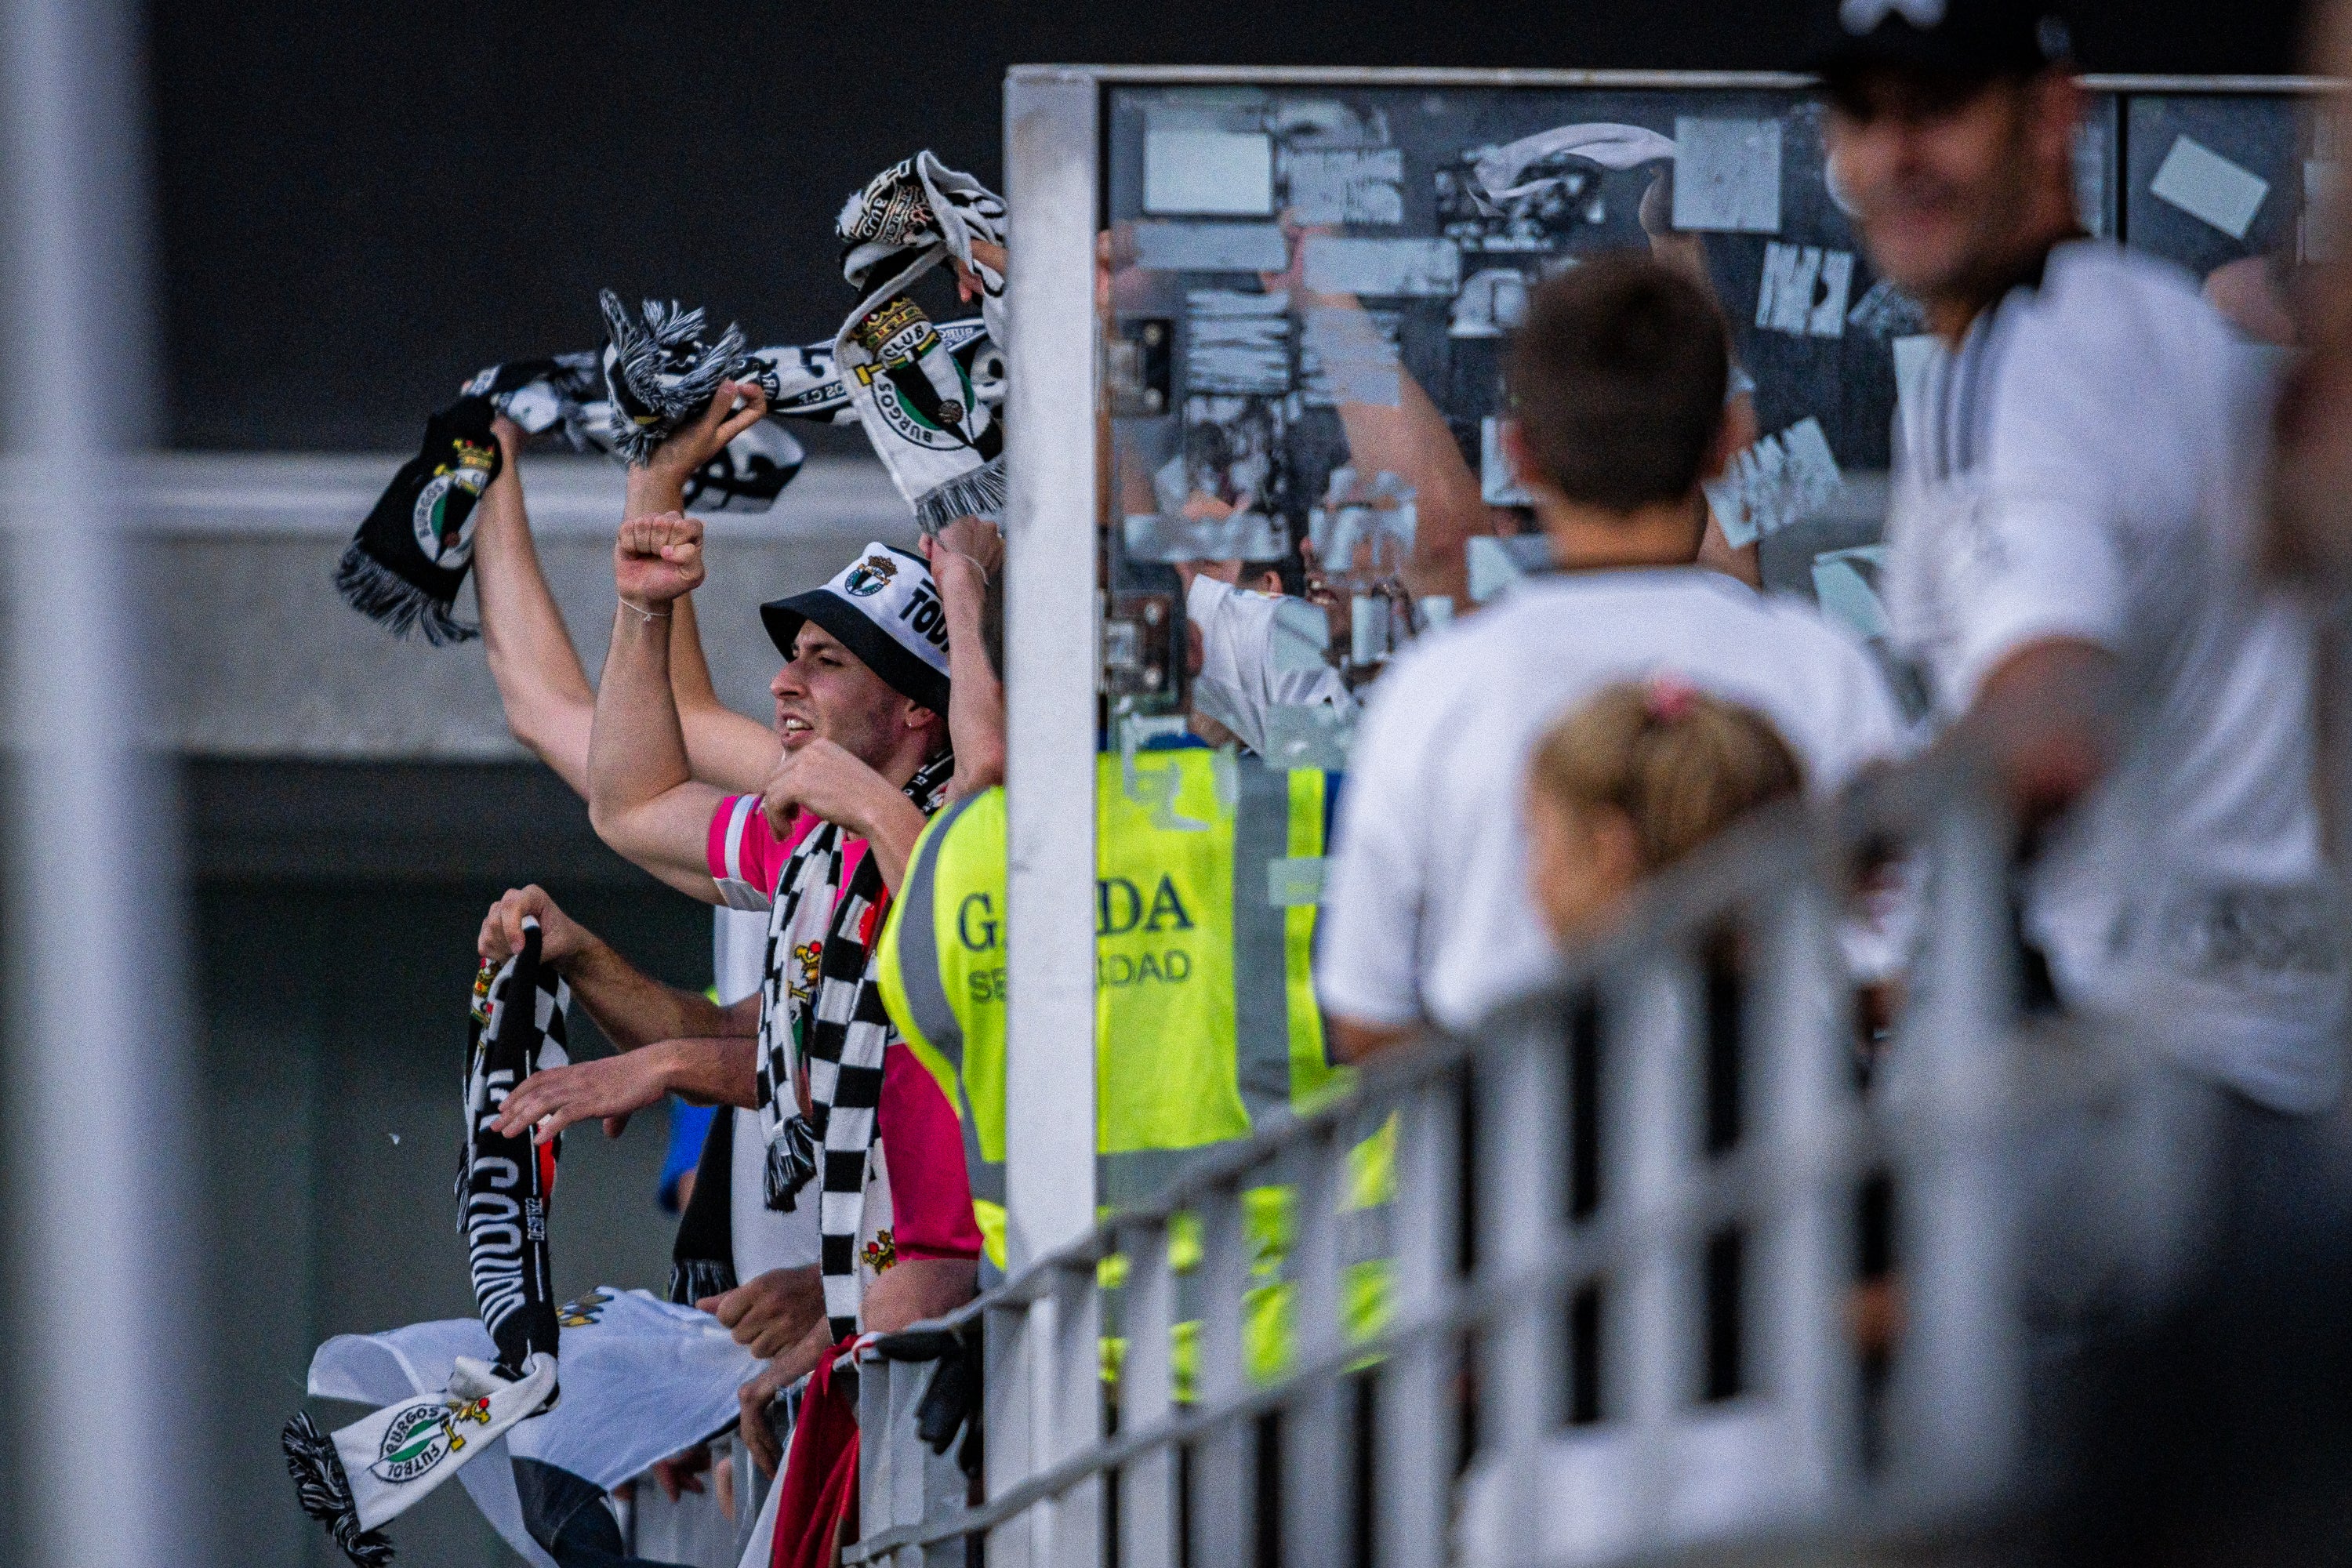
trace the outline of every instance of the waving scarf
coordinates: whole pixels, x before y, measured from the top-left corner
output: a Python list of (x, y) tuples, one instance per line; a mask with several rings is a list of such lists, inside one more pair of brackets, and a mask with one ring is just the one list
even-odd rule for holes
[(546, 1217), (554, 1173), (555, 1146), (498, 1135), (491, 1124), (508, 1092), (541, 1067), (563, 1064), (567, 985), (540, 960), (540, 927), (527, 920), (522, 949), (495, 973), (478, 974), (468, 1016), (464, 1141), (458, 1183), (459, 1217), (481, 1321), (495, 1351), (495, 1361), (458, 1355), (439, 1392), (412, 1394), (328, 1436), (301, 1412), (286, 1425), (280, 1443), (301, 1504), (353, 1562), (374, 1568), (390, 1562), (394, 1550), (380, 1530), (490, 1447), (515, 1425), (551, 1406), (557, 1398), (558, 1319), (550, 1284)]
[[(769, 416), (747, 428), (688, 479), (684, 504), (697, 511), (764, 512), (802, 468), (806, 453), (780, 421), (863, 421), (887, 463), (899, 447), (887, 422), (867, 421), (835, 361), (834, 342), (745, 350), (736, 328), (709, 342), (700, 313), (673, 302), (646, 301), (633, 319), (609, 291), (599, 298), (613, 335), (605, 348), (490, 365), (467, 381), (459, 402), (432, 416), (420, 454), (396, 474), (340, 560), (335, 584), (349, 605), (400, 635), (417, 629), (435, 646), (472, 639), (479, 631), (454, 617), (453, 603), (470, 564), (476, 503), (502, 467), (490, 420), (503, 415), (530, 437), (549, 435), (575, 450), (601, 450), (623, 461), (653, 450), (682, 424), (699, 416), (719, 379), (754, 381), (768, 396)], [(1003, 361), (982, 317), (940, 323), (932, 331), (954, 367), (949, 374), (976, 400), (983, 425), (1006, 395)]]
[[(819, 1175), (820, 1262), (826, 1310), (836, 1340), (856, 1331), (858, 1305), (857, 1251), (887, 1046), (895, 1036), (880, 991), (877, 942), (887, 898), (877, 857), (831, 823), (806, 833), (785, 862), (772, 907), (761, 1015), (757, 1080), (762, 1128), (767, 1139), (766, 1193), (769, 1206), (790, 1212), (812, 1176)], [(942, 752), (920, 768), (904, 791), (928, 815), (938, 809), (953, 770), (952, 753)], [(809, 1109), (797, 1110), (796, 1068), (806, 1070)], [(811, 928), (821, 931), (809, 953)]]
[[(604, 1286), (561, 1305), (563, 1398), (553, 1409), (510, 1430), (504, 1445), (509, 1460), (467, 1466), (458, 1478), (480, 1512), (520, 1558), (544, 1568), (638, 1568), (602, 1497), (666, 1458), (729, 1428), (738, 1420), (737, 1389), (759, 1371), (758, 1362), (709, 1314), (659, 1302), (645, 1292)], [(376, 1334), (336, 1336), (319, 1347), (309, 1367), (310, 1394), (373, 1405), (412, 1399), (441, 1387), (458, 1359), (496, 1353), (480, 1321), (465, 1319), (418, 1323)]]
[(453, 601), (471, 561), (477, 502), (501, 469), (502, 457), (491, 429), (493, 405), (485, 396), (467, 395), (430, 417), (418, 456), (404, 464), (366, 517), (338, 564), (334, 584), (348, 604), (402, 636), (417, 629), (434, 647), (472, 639), (479, 631), (454, 618)]
[(1001, 518), (1005, 499), (1002, 426), (980, 391), (981, 380), (1003, 380), (1002, 356), (982, 368), (959, 356), (906, 291), (919, 279), (953, 256), (982, 286), (982, 321), (995, 344), (1003, 344), (1003, 276), (975, 255), (974, 242), (1004, 245), (1007, 212), (1001, 197), (926, 150), (883, 171), (847, 201), (835, 224), (844, 249), (843, 276), (865, 295), (835, 337), (833, 357), (871, 442), (926, 532), (962, 515)]

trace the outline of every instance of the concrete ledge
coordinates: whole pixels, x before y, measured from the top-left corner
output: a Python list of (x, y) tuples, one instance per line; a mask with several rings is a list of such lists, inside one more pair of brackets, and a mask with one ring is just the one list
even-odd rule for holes
[[(345, 606), (331, 585), (337, 557), (403, 457), (173, 455), (142, 463), (139, 527), (147, 541), (148, 636), (158, 677), (150, 727), (158, 745), (205, 757), (432, 762), (507, 762), (528, 755), (509, 735), (478, 642), (442, 649), (392, 636)], [(757, 621), (758, 603), (823, 582), (871, 539), (911, 546), (916, 530), (884, 470), (873, 461), (814, 458), (766, 515), (711, 515), (708, 548), (711, 576), (697, 601), (718, 691), (734, 708), (763, 717), (777, 656)], [(601, 458), (556, 456), (524, 459), (525, 489), (544, 571), (592, 677), (601, 668), (614, 608), (609, 551), (623, 503), (621, 470)], [(462, 618), (475, 617), (470, 581), (457, 605)]]

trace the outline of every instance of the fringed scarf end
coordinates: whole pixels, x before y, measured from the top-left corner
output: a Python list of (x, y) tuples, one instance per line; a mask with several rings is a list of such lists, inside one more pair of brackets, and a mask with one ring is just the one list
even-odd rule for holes
[(448, 606), (394, 572), (367, 552), (362, 542), (354, 540), (340, 559), (333, 584), (345, 603), (401, 637), (418, 630), (431, 646), (442, 647), (477, 639), (480, 629), (455, 619)]
[(954, 520), (968, 516), (996, 522), (1003, 518), (1008, 497), (1005, 463), (1001, 456), (977, 468), (947, 481), (923, 495), (914, 505), (918, 522), (926, 535), (934, 535)]
[(395, 1555), (391, 1542), (380, 1531), (363, 1531), (360, 1525), (357, 1503), (341, 1460), (331, 1440), (319, 1430), (307, 1413), (299, 1411), (287, 1424), (281, 1434), (281, 1447), (303, 1511), (325, 1525), (337, 1546), (360, 1568), (385, 1568)]

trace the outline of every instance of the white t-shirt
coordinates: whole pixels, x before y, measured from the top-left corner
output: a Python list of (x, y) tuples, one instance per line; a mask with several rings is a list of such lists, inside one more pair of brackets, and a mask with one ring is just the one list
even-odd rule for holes
[[(1355, 701), (1336, 669), (1314, 658), (1323, 630), (1321, 610), (1305, 601), (1241, 590), (1203, 574), (1195, 577), (1187, 593), (1186, 615), (1202, 637), (1203, 666), (1191, 685), (1195, 708), (1231, 729), (1244, 745), (1262, 756), (1267, 754), (1267, 713), (1276, 708), (1325, 706), (1351, 711)], [(1309, 635), (1282, 636), (1286, 615), (1302, 619)]]
[(1557, 974), (1557, 955), (1532, 900), (1523, 808), (1524, 777), (1537, 740), (1552, 722), (1607, 686), (1665, 672), (1767, 714), (1799, 755), (1817, 793), (1842, 787), (1864, 763), (1901, 751), (1905, 732), (1894, 699), (1867, 653), (1805, 605), (1764, 596), (1711, 570), (1681, 567), (1578, 573), (1520, 582), (1475, 616), (1415, 641), (1374, 687), (1350, 759), (1327, 894), (1318, 971), (1319, 994), (1332, 1013), (1377, 1026), (1404, 1025), (1424, 1016), (1457, 1032)]
[(1895, 645), (1920, 667), (1939, 721), (1966, 712), (1986, 676), (2020, 647), (2045, 638), (2085, 639), (2118, 657), (2126, 696), (2114, 770), (2048, 840), (2026, 886), (2025, 929), (2048, 958), (2062, 1000), (2091, 1015), (2122, 1016), (2161, 1050), (2276, 1109), (2306, 1111), (2333, 1100), (2342, 1077), (2346, 983), (2339, 920), (2325, 872), (2313, 787), (2313, 635), (2307, 616), (2284, 595), (2256, 588), (2248, 571), (2268, 393), (2266, 367), (2173, 267), (2096, 241), (2054, 248), (2038, 287), (2020, 287), (1977, 320), (1957, 351), (1930, 346), (1899, 412), (1885, 588)]
[[(771, 1210), (765, 1204), (765, 1141), (758, 1111), (731, 1107), (726, 1112), (733, 1117), (730, 1201), (730, 1236), (733, 1268), (740, 1283), (777, 1268), (815, 1267), (819, 1260), (819, 1236), (814, 1202), (802, 1202), (789, 1214)], [(714, 909), (713, 947), (716, 989), (724, 1005), (758, 993), (762, 980), (768, 917), (763, 911)]]

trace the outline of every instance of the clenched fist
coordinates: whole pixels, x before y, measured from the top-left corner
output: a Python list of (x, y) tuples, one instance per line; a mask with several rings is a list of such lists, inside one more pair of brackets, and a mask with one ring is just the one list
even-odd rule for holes
[(675, 512), (628, 520), (621, 528), (614, 550), (614, 579), (619, 596), (641, 607), (668, 604), (698, 587), (706, 576), (701, 547), (704, 529), (701, 521)]

